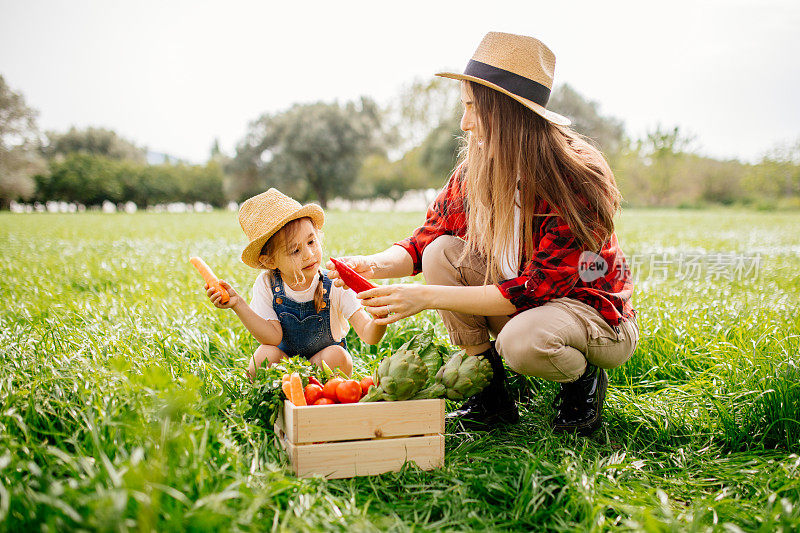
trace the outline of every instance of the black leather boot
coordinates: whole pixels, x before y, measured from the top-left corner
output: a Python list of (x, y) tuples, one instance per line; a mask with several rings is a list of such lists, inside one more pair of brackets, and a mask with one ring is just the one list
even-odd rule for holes
[(507, 391), (505, 384), (506, 374), (502, 359), (492, 345), (488, 350), (475, 356), (486, 358), (492, 366), (493, 376), (490, 382), (483, 391), (467, 399), (461, 407), (453, 412), (447, 413), (446, 419), (459, 421), (465, 429), (489, 429), (499, 425), (519, 422), (519, 414), (516, 404)]
[(574, 382), (561, 384), (561, 390), (555, 399), (554, 406), (557, 411), (552, 423), (554, 431), (576, 433), (583, 436), (589, 436), (602, 425), (602, 411), (607, 389), (608, 381), (606, 371), (588, 363), (584, 374)]

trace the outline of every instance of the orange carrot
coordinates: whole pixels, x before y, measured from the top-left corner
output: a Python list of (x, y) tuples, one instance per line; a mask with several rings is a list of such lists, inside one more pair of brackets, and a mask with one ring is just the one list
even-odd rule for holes
[(282, 389), (287, 399), (292, 401), (290, 381), (290, 374), (287, 373), (282, 376)]
[(289, 381), (284, 381), (282, 384), (282, 388), (285, 395), (287, 399), (291, 400), (291, 387)]
[(194, 256), (190, 258), (190, 262), (198, 271), (209, 286), (222, 293), (220, 303), (224, 304), (229, 301), (229, 293), (220, 284), (219, 280), (208, 265), (199, 257)]
[(296, 406), (306, 406), (307, 404), (305, 399), (303, 385), (299, 373), (296, 372), (291, 375), (289, 383), (290, 384), (291, 400)]

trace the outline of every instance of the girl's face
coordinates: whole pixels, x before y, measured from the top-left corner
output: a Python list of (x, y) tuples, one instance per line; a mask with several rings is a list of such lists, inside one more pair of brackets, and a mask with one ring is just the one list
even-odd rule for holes
[(483, 138), (483, 132), (477, 114), (475, 107), (474, 99), (468, 83), (465, 81), (461, 81), (461, 102), (464, 108), (463, 115), (461, 120), (460, 127), (464, 132), (468, 132), (475, 137), (479, 144), (482, 144)]
[(264, 256), (260, 258), (267, 268), (279, 270), (287, 283), (294, 289), (298, 287), (304, 288), (310, 285), (319, 270), (322, 257), (322, 250), (316, 229), (310, 219), (306, 218), (300, 220), (293, 235), (284, 235), (284, 246), (279, 246), (271, 259)]

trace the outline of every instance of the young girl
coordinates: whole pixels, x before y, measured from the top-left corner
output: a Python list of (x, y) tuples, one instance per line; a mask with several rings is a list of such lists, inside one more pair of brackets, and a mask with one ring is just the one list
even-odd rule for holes
[(379, 342), (386, 330), (386, 325), (378, 325), (372, 317), (364, 311), (352, 290), (335, 287), (320, 266), (322, 258), (321, 233), (324, 217), (322, 209), (313, 203), (304, 206), (273, 188), (244, 202), (239, 213), (239, 222), (249, 241), (241, 256), (243, 263), (262, 271), (255, 280), (252, 300), (249, 306), (226, 281), (219, 281), (231, 296), (227, 303), (221, 304), (221, 293), (207, 286), (207, 294), (217, 308), (233, 309), (244, 325), (261, 344), (251, 358), (248, 371), (252, 381), (258, 368), (265, 359), (271, 365), (288, 356), (300, 355), (320, 366), (323, 361), (332, 368), (339, 368), (350, 376), (352, 369), (352, 359), (346, 348), (345, 336), (351, 324), (361, 339), (370, 345)]

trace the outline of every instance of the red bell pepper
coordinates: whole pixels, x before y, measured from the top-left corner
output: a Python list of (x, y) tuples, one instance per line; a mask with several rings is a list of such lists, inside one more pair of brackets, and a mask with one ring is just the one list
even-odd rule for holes
[(337, 259), (331, 258), (337, 272), (344, 283), (358, 294), (370, 289), (376, 288), (377, 287), (356, 272), (350, 267)]

